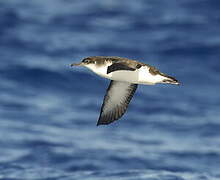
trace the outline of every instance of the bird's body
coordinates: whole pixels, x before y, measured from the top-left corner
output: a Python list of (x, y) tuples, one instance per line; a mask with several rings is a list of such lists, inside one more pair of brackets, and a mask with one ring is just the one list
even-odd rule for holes
[(119, 81), (123, 81), (137, 84), (141, 84), (152, 85), (158, 82), (158, 81), (162, 81), (162, 79), (163, 77), (159, 75), (153, 75), (150, 73), (149, 72), (149, 67), (147, 66), (143, 66), (133, 71), (120, 70), (112, 72), (107, 74), (107, 67), (109, 66), (94, 67), (94, 65), (90, 66), (87, 67), (95, 73), (102, 77), (112, 80)]
[(108, 124), (120, 118), (124, 114), (131, 99), (137, 87), (137, 84), (153, 85), (157, 83), (175, 84), (179, 84), (177, 80), (170, 76), (164, 74), (154, 67), (137, 61), (119, 57), (99, 56), (93, 56), (84, 59), (81, 63), (77, 64), (71, 64), (77, 66), (84, 66), (86, 67), (98, 75), (105, 78), (112, 80), (108, 89), (102, 106), (101, 111), (100, 117), (97, 125), (104, 124)]

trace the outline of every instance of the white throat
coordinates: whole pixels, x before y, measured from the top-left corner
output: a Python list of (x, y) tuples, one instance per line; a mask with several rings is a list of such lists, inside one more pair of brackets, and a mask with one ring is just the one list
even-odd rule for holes
[(112, 65), (111, 64), (110, 62), (109, 64), (103, 65), (90, 64), (84, 65), (84, 66), (100, 76), (101, 76), (105, 78), (109, 78), (109, 74), (108, 76), (107, 71), (108, 66)]

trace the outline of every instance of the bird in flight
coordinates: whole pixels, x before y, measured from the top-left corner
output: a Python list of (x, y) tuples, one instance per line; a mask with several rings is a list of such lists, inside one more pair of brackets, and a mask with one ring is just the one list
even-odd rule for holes
[(120, 57), (106, 56), (91, 56), (86, 58), (81, 61), (83, 62), (71, 64), (71, 66), (83, 66), (89, 69), (95, 73), (100, 76), (111, 80), (110, 84), (105, 95), (97, 125), (106, 125), (111, 123), (121, 118), (126, 111), (131, 100), (137, 88), (138, 84), (150, 85), (154, 85), (158, 83), (172, 84), (179, 85), (179, 82), (173, 77), (167, 75), (161, 72), (154, 67), (137, 61), (125, 58)]

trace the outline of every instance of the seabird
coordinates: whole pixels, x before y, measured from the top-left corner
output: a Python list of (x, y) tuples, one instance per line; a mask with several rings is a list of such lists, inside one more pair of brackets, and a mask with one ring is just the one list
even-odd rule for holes
[(97, 125), (106, 125), (111, 123), (121, 118), (126, 111), (129, 104), (137, 88), (138, 84), (150, 85), (154, 85), (158, 83), (172, 84), (179, 85), (179, 82), (174, 78), (165, 74), (160, 72), (159, 70), (152, 66), (133, 60), (125, 58), (120, 57), (104, 56), (91, 56), (82, 60), (82, 62), (75, 64), (75, 63), (70, 66), (83, 66), (89, 69), (100, 76), (111, 80), (110, 84), (105, 95)]

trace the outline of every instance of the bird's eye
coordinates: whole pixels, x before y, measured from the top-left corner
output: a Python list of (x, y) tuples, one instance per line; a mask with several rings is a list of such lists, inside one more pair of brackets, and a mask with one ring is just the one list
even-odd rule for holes
[(87, 59), (84, 59), (83, 62), (85, 63), (89, 63), (91, 61)]

